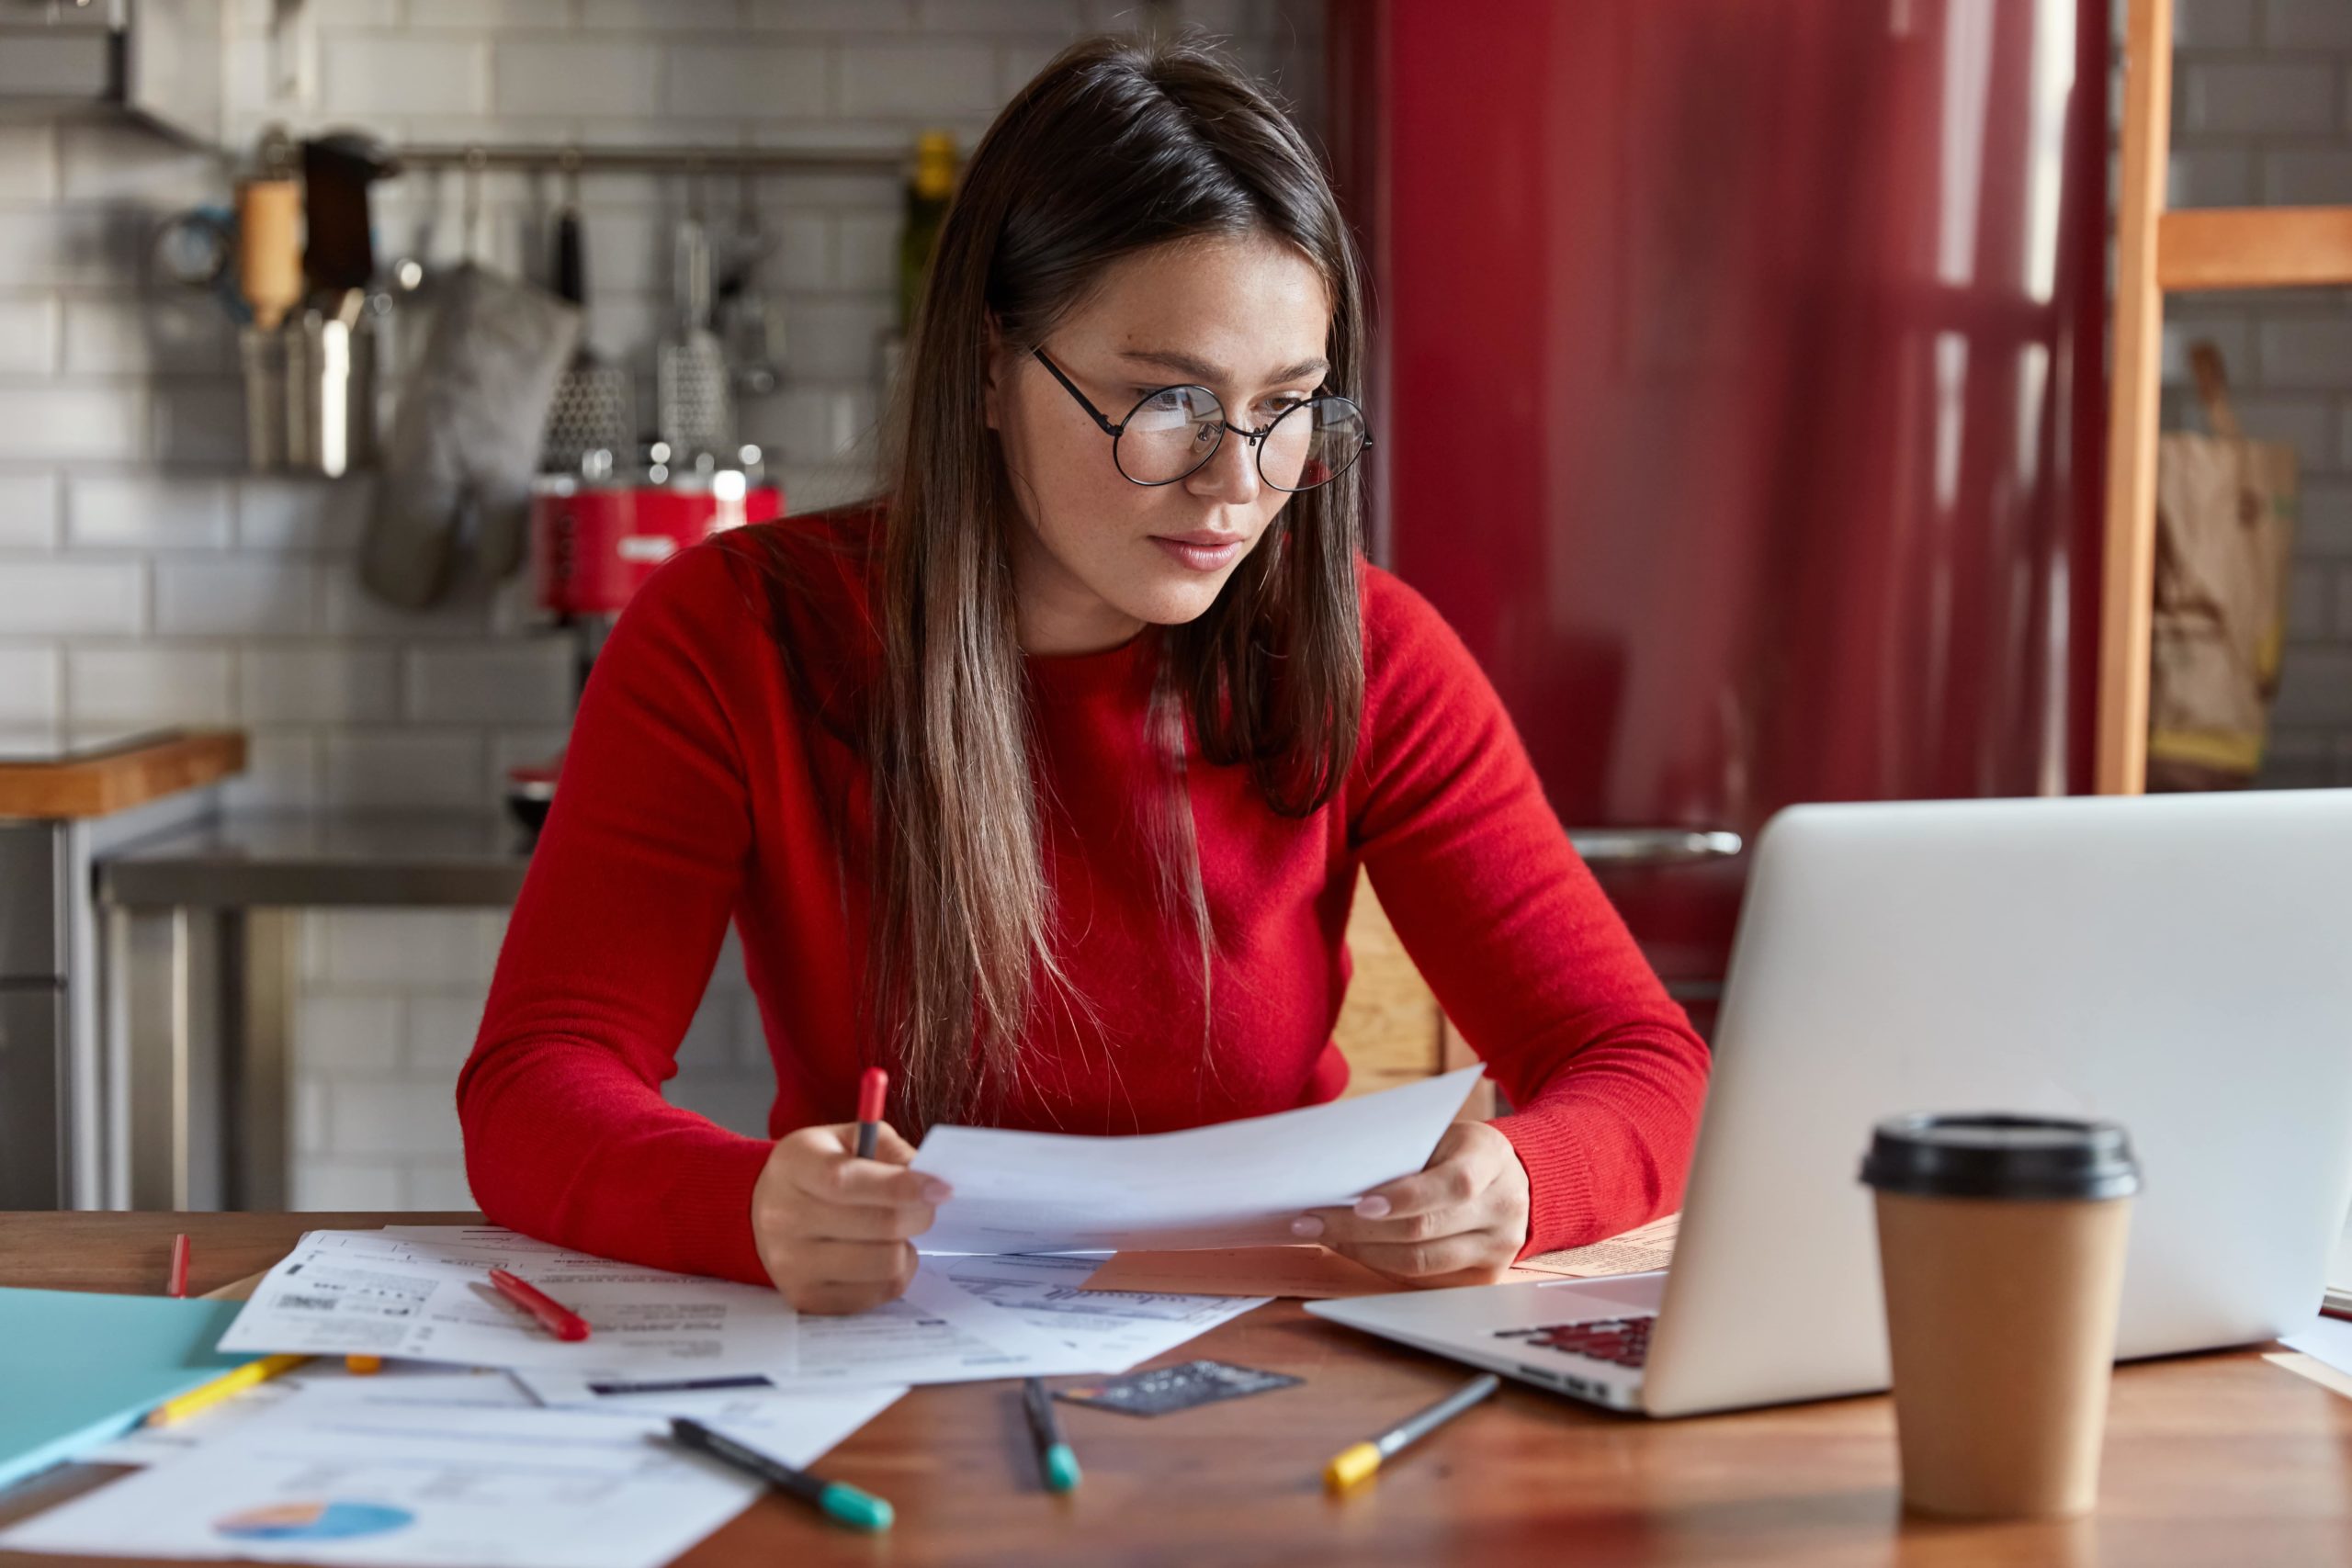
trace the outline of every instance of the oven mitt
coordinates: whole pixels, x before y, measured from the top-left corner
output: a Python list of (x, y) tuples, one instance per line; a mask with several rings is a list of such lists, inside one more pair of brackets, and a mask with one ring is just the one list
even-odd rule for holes
[(560, 378), (571, 360), (582, 323), (578, 308), (528, 283), (498, 276), (469, 263), (436, 288), (435, 318), (415, 371), (402, 391), (360, 554), (360, 580), (372, 592), (390, 604), (412, 609), (429, 607), (446, 593), (468, 544), (487, 579), (504, 577), (522, 558), (530, 492), (550, 404)]

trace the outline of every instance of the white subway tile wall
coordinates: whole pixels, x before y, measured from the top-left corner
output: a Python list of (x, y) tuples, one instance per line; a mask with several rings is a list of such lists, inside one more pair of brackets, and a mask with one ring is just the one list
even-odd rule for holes
[(2195, 134), (2328, 134), (2338, 129), (2338, 74), (2325, 62), (2303, 60), (2254, 62), (2223, 59), (2203, 60), (2192, 58), (2180, 62), (2180, 78), (2185, 93), (2181, 130)]
[(2205, 49), (2250, 48), (2256, 41), (2256, 19), (2260, 0), (2189, 0), (2177, 6), (2175, 23), (2176, 42), (2180, 46)]
[(47, 728), (57, 724), (62, 709), (62, 660), (56, 648), (36, 646), (0, 648), (0, 727), (12, 733)]
[[(373, 491), (369, 482), (246, 475), (234, 333), (210, 299), (154, 283), (145, 262), (161, 218), (228, 197), (237, 158), (183, 146), (110, 113), (0, 122), (0, 735), (12, 744), (176, 720), (240, 724), (252, 735), (250, 771), (228, 793), (236, 808), (496, 807), (505, 767), (548, 757), (562, 744), (575, 682), (570, 643), (536, 626), (523, 583), (460, 582), (447, 604), (419, 614), (386, 607), (358, 588), (352, 562)], [(363, 127), (397, 139), (435, 141), (910, 146), (918, 130), (953, 128), (967, 149), (995, 110), (1057, 48), (1087, 32), (1158, 22), (1214, 29), (1320, 124), (1321, 0), (310, 0), (311, 102), (277, 96), (268, 44), (269, 0), (233, 0), (224, 83), (232, 149), (248, 150), (264, 126)], [(482, 1009), (504, 920), (496, 911), (311, 911), (302, 918), (305, 962), (295, 1004), (300, 1204), (319, 1209), (467, 1206), (452, 1089)], [(745, 434), (775, 459), (793, 511), (812, 510), (870, 488), (881, 335), (893, 323), (900, 190), (890, 175), (780, 175), (706, 179), (698, 195), (722, 238), (748, 220), (767, 249), (759, 277), (783, 311), (782, 386), (743, 408)], [(588, 175), (578, 190), (588, 236), (589, 343), (650, 384), (652, 344), (669, 320), (672, 238), (692, 182), (639, 175)], [(378, 188), (379, 250), (448, 263), (466, 255), (544, 277), (560, 180), (499, 173), (483, 179), (470, 236), (463, 176), (417, 173)], [(760, 1132), (774, 1081), (731, 935), (667, 1094), (740, 1130)]]
[(55, 473), (36, 470), (11, 472), (0, 470), (0, 551), (18, 552), (43, 551), (53, 548), (59, 540), (62, 513), (62, 486)]
[(136, 635), (145, 628), (146, 562), (136, 560), (25, 558), (8, 560), (0, 570), (0, 637)]
[[(293, 1201), (299, 1208), (461, 1208), (469, 1206), (453, 1095), (456, 1077), (475, 1037), (486, 1001), (491, 964), (505, 925), (503, 912), (313, 910), (301, 917), (300, 996), (293, 1016), (297, 1156)], [(702, 1005), (681, 1042), (679, 1075), (663, 1087), (666, 1098), (746, 1134), (762, 1135), (775, 1082), (735, 937), (730, 931)]]
[(331, 642), (303, 642), (286, 646), (248, 649), (240, 660), (240, 716), (254, 725), (387, 723), (398, 717), (399, 662), (390, 649), (350, 647)]
[(59, 313), (56, 302), (48, 299), (0, 299), (0, 375), (46, 375), (55, 367), (58, 359)]
[(225, 479), (205, 475), (116, 472), (94, 472), (75, 475), (69, 483), (66, 536), (68, 547), (77, 549), (146, 549), (161, 551), (223, 549), (231, 538), (231, 485)]
[(117, 732), (129, 726), (162, 726), (175, 723), (218, 724), (226, 722), (234, 706), (231, 654), (222, 649), (159, 641), (137, 646), (110, 647), (85, 642), (70, 648), (65, 660), (68, 716), (74, 725), (94, 732)]
[(10, 122), (0, 125), (0, 201), (36, 202), (51, 200), (56, 194), (57, 165), (54, 152), (55, 132), (51, 125), (37, 123)]
[[(2301, 501), (2290, 592), (2289, 645), (2262, 783), (2276, 786), (2352, 784), (2352, 290), (2174, 296), (2168, 302), (2165, 363), (2166, 428), (2204, 428), (2188, 387), (2185, 348), (2193, 339), (2211, 339), (2223, 353), (2240, 416), (2252, 434), (2291, 444), (2299, 455)], [(2182, 207), (2352, 204), (2352, 0), (2179, 0), (2171, 198)]]

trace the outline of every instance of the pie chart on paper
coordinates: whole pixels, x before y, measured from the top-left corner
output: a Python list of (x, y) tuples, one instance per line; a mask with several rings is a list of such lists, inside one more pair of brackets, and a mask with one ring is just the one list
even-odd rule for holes
[(376, 1503), (343, 1500), (304, 1500), (277, 1503), (239, 1510), (213, 1520), (213, 1529), (229, 1540), (261, 1541), (347, 1540), (384, 1534), (403, 1529), (413, 1522), (415, 1516), (406, 1509)]

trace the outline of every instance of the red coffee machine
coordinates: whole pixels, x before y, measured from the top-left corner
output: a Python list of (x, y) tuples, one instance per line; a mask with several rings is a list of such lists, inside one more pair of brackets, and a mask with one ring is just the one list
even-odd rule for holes
[[(784, 501), (781, 488), (764, 479), (758, 447), (741, 447), (735, 466), (721, 466), (707, 455), (673, 468), (668, 446), (656, 443), (645, 466), (625, 472), (593, 466), (581, 475), (544, 475), (535, 481), (529, 525), (535, 604), (554, 625), (572, 630), (578, 652), (576, 685), (582, 688), (597, 651), (629, 599), (670, 557), (719, 531), (781, 516)], [(508, 804), (527, 828), (537, 831), (552, 800), (561, 762), (561, 753), (548, 761), (508, 770)]]

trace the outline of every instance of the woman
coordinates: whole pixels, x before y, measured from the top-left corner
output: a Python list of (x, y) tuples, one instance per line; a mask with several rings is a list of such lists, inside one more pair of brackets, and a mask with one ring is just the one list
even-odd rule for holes
[[(600, 657), (458, 1093), (473, 1192), (492, 1220), (594, 1253), (775, 1285), (804, 1311), (854, 1313), (899, 1294), (945, 1189), (906, 1168), (922, 1127), (948, 1121), (1102, 1134), (1175, 1129), (1332, 1100), (1348, 1076), (1330, 1034), (1347, 979), (1342, 929), (1363, 864), (1413, 958), (1517, 1109), (1493, 1122), (1454, 1124), (1422, 1171), (1292, 1226), (1405, 1283), (1489, 1281), (1524, 1253), (1598, 1239), (1678, 1202), (1708, 1058), (1569, 846), (1488, 683), (1430, 605), (1360, 557), (1363, 352), (1358, 267), (1332, 194), (1297, 130), (1232, 66), (1197, 47), (1099, 40), (1068, 50), (1009, 105), (976, 152), (947, 221), (906, 361), (881, 502), (730, 533), (682, 554), (640, 592)], [(659, 1095), (732, 919), (778, 1072), (768, 1141), (731, 1134)], [(891, 1119), (872, 1160), (851, 1154), (855, 1083), (871, 1063), (892, 1071)]]

